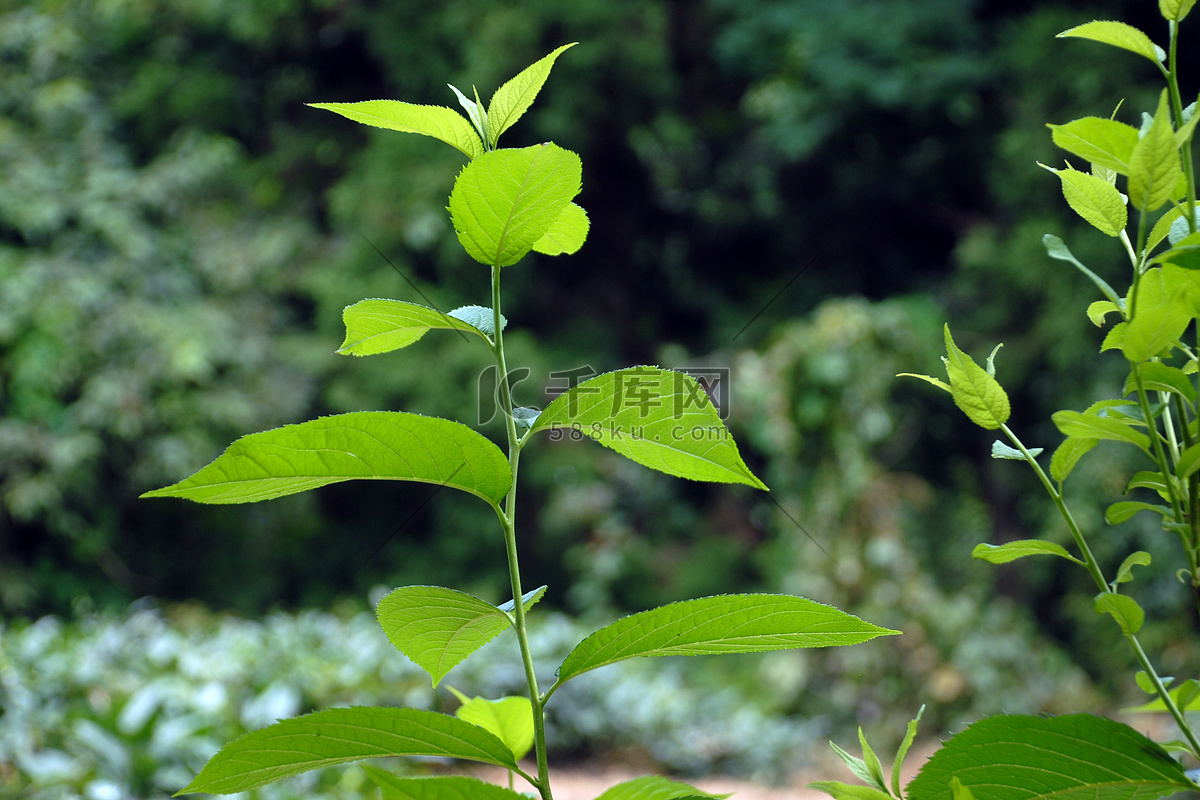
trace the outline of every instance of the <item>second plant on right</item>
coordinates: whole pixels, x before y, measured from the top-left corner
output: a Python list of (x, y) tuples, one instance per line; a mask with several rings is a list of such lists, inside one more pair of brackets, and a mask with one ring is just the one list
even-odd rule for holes
[[(1200, 710), (1200, 681), (1162, 676), (1138, 638), (1146, 616), (1136, 597), (1137, 568), (1151, 564), (1148, 552), (1128, 552), (1120, 563), (1101, 563), (1088, 542), (1097, 533), (1081, 526), (1072, 512), (1067, 483), (1076, 465), (1103, 440), (1140, 451), (1141, 468), (1129, 475), (1124, 498), (1105, 509), (1105, 522), (1115, 525), (1143, 512), (1159, 517), (1164, 534), (1178, 542), (1178, 579), (1200, 614), (1200, 318), (1200, 236), (1192, 146), (1197, 121), (1196, 102), (1184, 102), (1177, 67), (1180, 27), (1196, 0), (1158, 0), (1166, 35), (1163, 47), (1136, 27), (1114, 21), (1093, 21), (1062, 32), (1058, 37), (1088, 39), (1150, 60), (1165, 80), (1156, 107), (1145, 110), (1135, 125), (1117, 119), (1128, 109), (1049, 126), (1054, 143), (1068, 153), (1062, 166), (1039, 165), (1058, 177), (1066, 203), (1085, 221), (1113, 239), (1129, 269), (1120, 291), (1074, 256), (1062, 239), (1049, 233), (1042, 239), (1049, 257), (1072, 265), (1091, 281), (1092, 295), (1080, 310), (1097, 326), (1100, 358), (1123, 357), (1129, 374), (1118, 391), (1082, 410), (1060, 410), (1051, 417), (1064, 439), (1051, 454), (1027, 445), (1009, 425), (1010, 399), (996, 377), (996, 347), (981, 365), (957, 347), (947, 324), (944, 334), (946, 379), (911, 374), (945, 391), (974, 424), (999, 433), (990, 453), (995, 458), (1022, 461), (1034, 472), (1069, 530), (1071, 548), (1042, 538), (976, 546), (972, 556), (998, 565), (1034, 555), (1065, 559), (1088, 573), (1095, 585), (1094, 609), (1117, 625), (1138, 668), (1132, 679), (1151, 697), (1139, 710), (1169, 713), (1178, 731), (1171, 741), (1155, 742), (1123, 723), (1087, 713), (1057, 716), (1003, 715), (982, 719), (951, 738), (927, 761), (905, 791), (909, 800), (1024, 800), (1055, 797), (1059, 800), (1146, 800), (1198, 788), (1186, 770), (1200, 762), (1200, 743), (1186, 713)], [(885, 780), (880, 761), (861, 734), (862, 759), (834, 748), (865, 786), (828, 781), (812, 784), (841, 800), (886, 800), (901, 797), (899, 771), (916, 729), (915, 719), (895, 760), (891, 780)]]

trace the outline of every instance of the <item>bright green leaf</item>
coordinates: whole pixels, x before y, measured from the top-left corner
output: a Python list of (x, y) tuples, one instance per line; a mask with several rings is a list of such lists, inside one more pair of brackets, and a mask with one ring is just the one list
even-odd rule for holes
[(865, 783), (876, 788), (880, 791), (885, 791), (881, 781), (876, 779), (866, 761), (852, 755), (844, 750), (835, 743), (830, 740), (829, 745), (856, 777)]
[(1179, 283), (1175, 278), (1179, 268), (1168, 265), (1163, 267), (1147, 270), (1138, 282), (1133, 312), (1127, 327), (1121, 349), (1129, 361), (1136, 363), (1144, 362), (1158, 355), (1165, 349), (1178, 341), (1191, 321), (1192, 317)]
[(462, 703), (455, 713), (458, 718), (479, 726), (499, 738), (511, 751), (515, 759), (519, 760), (525, 756), (532, 747), (534, 739), (534, 723), (531, 701), (526, 697), (508, 697), (492, 700), (480, 697), (468, 698), (451, 687), (451, 691)]
[(953, 341), (948, 324), (944, 328), (944, 335), (947, 352), (947, 370), (954, 402), (974, 423), (986, 429), (998, 429), (1010, 416), (1010, 407), (1007, 395), (997, 381), (958, 348)]
[(555, 61), (562, 53), (577, 43), (571, 43), (562, 46), (528, 67), (504, 84), (493, 94), (487, 110), (487, 125), (493, 148), (501, 134), (519, 119), (531, 105), (548, 77)]
[(1187, 448), (1182, 452), (1176, 465), (1176, 475), (1181, 480), (1185, 480), (1200, 469), (1200, 442)]
[[(1173, 244), (1171, 248), (1155, 257), (1151, 263), (1159, 263), (1175, 265), (1191, 272), (1200, 270), (1200, 232), (1188, 235)], [(1181, 229), (1185, 229), (1186, 221), (1181, 217), (1173, 226), (1172, 234), (1177, 226)]]
[(1133, 444), (1145, 451), (1149, 451), (1149, 438), (1124, 422), (1112, 417), (1081, 413), (1074, 411), (1065, 410), (1056, 412), (1052, 416), (1053, 422), (1063, 434), (1072, 437), (1121, 441)]
[(975, 547), (972, 552), (973, 558), (995, 564), (1004, 564), (1024, 557), (1036, 555), (1055, 555), (1080, 564), (1085, 563), (1070, 555), (1062, 546), (1055, 543), (1042, 540), (1019, 540), (998, 545), (980, 544)]
[(982, 719), (950, 739), (929, 760), (907, 788), (907, 800), (954, 800), (949, 784), (955, 775), (982, 800), (1144, 800), (1187, 789), (1191, 785), (1179, 764), (1151, 740), (1126, 725), (1100, 717), (1079, 714), (1064, 716), (993, 716)]
[(1180, 155), (1174, 140), (1174, 130), (1171, 122), (1166, 90), (1160, 96), (1159, 104), (1150, 129), (1138, 142), (1131, 156), (1128, 189), (1133, 207), (1146, 213), (1153, 212), (1174, 197), (1182, 174)]
[(202, 792), (213, 794), (228, 794), (243, 791), (310, 770), (368, 758), (395, 756), (432, 756), (467, 759), (509, 768), (517, 767), (511, 753), (501, 741), (486, 731), (450, 716), (417, 709), (357, 707), (330, 709), (283, 721), (243, 735), (225, 745), (181, 793)]
[(525, 148), (496, 150), (480, 156), (464, 167), (455, 182), (449, 205), (453, 224), (461, 244), (474, 259), (490, 266), (506, 266), (516, 263), (548, 232), (581, 188), (581, 164), (579, 156), (550, 142)]
[(1124, 229), (1128, 221), (1125, 200), (1119, 191), (1105, 180), (1091, 174), (1069, 169), (1058, 170), (1041, 165), (1060, 178), (1064, 197), (1075, 212), (1091, 225), (1107, 235), (1117, 237)]
[[(1146, 390), (1178, 394), (1192, 405), (1196, 403), (1196, 390), (1186, 374), (1181, 369), (1155, 361), (1141, 364), (1139, 368), (1143, 386)], [(1131, 371), (1124, 386), (1123, 395), (1127, 396), (1137, 392), (1137, 383), (1135, 374)]]
[(1061, 443), (1052, 456), (1050, 468), (1051, 475), (1056, 481), (1063, 482), (1073, 470), (1081, 457), (1097, 445), (1099, 439), (1093, 438), (1070, 436)]
[(1154, 250), (1163, 240), (1167, 238), (1170, 232), (1172, 224), (1177, 220), (1182, 218), (1183, 214), (1180, 207), (1172, 207), (1165, 212), (1156, 222), (1147, 239), (1145, 250), (1148, 253)]
[(489, 137), (487, 127), (486, 118), (483, 111), (477, 102), (468, 98), (452, 84), (448, 84), (449, 88), (453, 91), (478, 133), (481, 140), (487, 141)]
[(1162, 16), (1169, 21), (1180, 21), (1184, 19), (1195, 4), (1196, 0), (1159, 0), (1159, 6)]
[(1176, 146), (1181, 149), (1188, 146), (1193, 136), (1198, 122), (1200, 122), (1200, 115), (1193, 113), (1192, 117), (1175, 131), (1174, 136)]
[[(430, 675), (434, 686), (455, 666), (511, 625), (510, 617), (504, 610), (466, 593), (438, 586), (406, 586), (392, 591), (381, 600), (376, 609), (377, 618), (388, 639), (396, 648)], [(523, 603), (530, 608), (546, 591), (544, 586)]]
[(370, 765), (363, 765), (363, 768), (380, 789), (382, 800), (529, 800), (526, 796), (506, 788), (486, 783), (477, 779), (463, 776), (399, 777)]
[[(1157, 689), (1147, 672), (1143, 670), (1138, 670), (1135, 675), (1135, 681), (1139, 688), (1148, 694), (1157, 695)], [(1163, 680), (1164, 686), (1167, 685), (1167, 681), (1160, 678), (1160, 680)]]
[(1101, 345), (1100, 352), (1116, 349), (1120, 350), (1123, 344), (1128, 324), (1127, 322), (1120, 322), (1113, 327), (1106, 335)]
[(1158, 493), (1166, 499), (1168, 495), (1168, 489), (1166, 481), (1162, 473), (1149, 471), (1137, 471), (1130, 479), (1125, 488), (1126, 493), (1136, 488), (1143, 488), (1150, 489)]
[(482, 141), (466, 119), (452, 109), (442, 106), (420, 105), (388, 100), (375, 100), (352, 103), (313, 103), (308, 106), (332, 111), (357, 122), (371, 126), (430, 136), (452, 145), (473, 160), (484, 152)]
[(351, 479), (408, 480), (447, 486), (469, 492), (495, 506), (505, 497), (512, 482), (508, 460), (495, 444), (461, 423), (403, 412), (356, 412), (320, 418), (242, 437), (229, 446), (216, 460), (179, 483), (146, 493), (141, 497), (181, 497), (203, 503), (217, 504), (259, 502)]
[(682, 372), (642, 366), (605, 373), (582, 383), (556, 397), (538, 417), (532, 431), (550, 430), (551, 439), (587, 437), (645, 466), (678, 477), (704, 481), (747, 484), (764, 490), (768, 488), (745, 466), (732, 437), (703, 388), (692, 377)]
[(1136, 602), (1128, 596), (1109, 592), (1104, 592), (1097, 596), (1094, 605), (1096, 612), (1111, 615), (1126, 635), (1135, 635), (1141, 629), (1145, 617), (1144, 612)]
[(1090, 162), (1123, 174), (1128, 174), (1130, 157), (1138, 140), (1137, 128), (1111, 119), (1095, 117), (1085, 117), (1060, 125), (1048, 124), (1055, 144), (1061, 148)]
[(572, 254), (578, 251), (586, 239), (590, 226), (590, 222), (584, 209), (574, 203), (569, 203), (545, 235), (534, 244), (533, 250), (546, 255)]
[[(1184, 689), (1191, 681), (1187, 681), (1177, 687), (1168, 691), (1179, 709), (1185, 711), (1200, 711), (1200, 694), (1193, 694), (1194, 689)], [(1166, 706), (1161, 699), (1157, 697), (1144, 705), (1121, 709), (1125, 713), (1138, 713), (1167, 712)], [(1186, 704), (1180, 705), (1181, 695), (1185, 691), (1191, 696)], [(1156, 693), (1152, 684), (1149, 689), (1144, 689), (1150, 693)], [(1161, 678), (1165, 685), (1172, 681), (1168, 678)], [(1139, 686), (1142, 686), (1142, 681), (1139, 681)]]
[(792, 595), (742, 594), (711, 597), (678, 602), (625, 617), (587, 636), (567, 657), (559, 669), (559, 683), (598, 667), (639, 656), (696, 655), (758, 652), (785, 649), (850, 645), (898, 632), (873, 625), (832, 607)]
[(1144, 56), (1160, 66), (1165, 57), (1163, 51), (1153, 43), (1145, 33), (1125, 23), (1114, 21), (1093, 21), (1075, 27), (1058, 34), (1058, 38), (1085, 38), (1115, 46)]
[(886, 784), (882, 769), (882, 765), (878, 757), (870, 746), (860, 726), (858, 736), (863, 755), (863, 760), (870, 776), (869, 784), (886, 793)]
[(695, 797), (714, 798), (724, 798), (730, 795), (713, 795), (702, 791), (684, 783), (673, 781), (661, 776), (644, 776), (614, 785), (597, 797), (596, 800), (682, 800)]
[(959, 778), (956, 776), (951, 779), (950, 786), (953, 800), (975, 800), (974, 794), (969, 788), (965, 786)]
[(899, 373), (895, 377), (912, 377), (924, 381), (948, 392), (952, 392), (950, 385), (939, 379), (925, 375), (910, 373)]
[(1148, 566), (1152, 563), (1150, 554), (1144, 551), (1136, 551), (1125, 558), (1120, 566), (1112, 583), (1117, 585), (1129, 582), (1133, 579), (1132, 570), (1134, 566)]
[(919, 723), (925, 709), (925, 705), (921, 705), (915, 717), (907, 725), (906, 733), (898, 749), (894, 760), (891, 778), (892, 795), (896, 798), (902, 798), (900, 783), (902, 768), (908, 752), (915, 739)]
[(1161, 514), (1165, 517), (1170, 515), (1170, 509), (1162, 506), (1136, 501), (1119, 501), (1111, 505), (1106, 509), (1105, 516), (1106, 522), (1111, 525), (1121, 524), (1142, 511), (1149, 511)]
[(1076, 259), (1062, 239), (1051, 234), (1045, 234), (1042, 239), (1043, 245), (1051, 258), (1064, 261), (1072, 264), (1090, 279), (1099, 288), (1106, 298), (1119, 307), (1124, 304), (1109, 284)]
[(346, 339), (336, 353), (346, 355), (363, 356), (388, 352), (405, 347), (417, 341), (430, 329), (459, 330), (480, 336), (490, 343), (486, 333), (477, 326), (456, 316), (458, 312), (444, 313), (428, 307), (408, 302), (384, 299), (366, 299), (346, 307), (343, 312), (343, 319), (346, 329)]
[(807, 784), (807, 788), (814, 789), (830, 795), (836, 800), (892, 800), (891, 795), (875, 787), (850, 784), (834, 781), (820, 781)]
[(1098, 327), (1103, 327), (1107, 314), (1114, 312), (1119, 312), (1117, 305), (1107, 300), (1093, 301), (1088, 307), (1087, 312), (1088, 317), (1091, 322)]

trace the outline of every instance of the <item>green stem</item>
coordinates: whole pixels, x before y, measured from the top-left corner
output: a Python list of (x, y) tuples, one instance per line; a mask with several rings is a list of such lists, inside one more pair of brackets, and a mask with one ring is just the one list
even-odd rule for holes
[[(1177, 57), (1178, 23), (1170, 20), (1169, 69), (1167, 79), (1170, 95), (1177, 126), (1183, 126), (1183, 104), (1178, 82)], [(1197, 200), (1191, 146), (1189, 141), (1181, 148), (1183, 165), (1187, 188), (1187, 215), (1189, 232), (1195, 232), (1194, 210)]]
[(507, 434), (512, 483), (505, 501), (504, 513), (500, 515), (503, 528), (511, 587), (514, 600), (513, 619), (523, 663), (533, 715), (538, 774), (535, 781), (522, 773), (539, 792), (543, 800), (553, 800), (549, 781), (544, 719), (544, 703), (539, 692), (527, 631), (515, 531), (518, 466), (522, 443), (517, 433), (513, 413), (513, 404), (503, 342), (500, 290), (500, 266), (492, 266), (492, 297), (494, 332), (494, 353), (499, 374), (498, 383)]
[[(1065, 503), (1061, 494), (1055, 487), (1036, 460), (1016, 435), (1006, 425), (1001, 424), (1000, 428), (1022, 455), (1035, 472), (1066, 522), (1077, 547), (1084, 558), (1085, 565), (1101, 593), (1115, 594), (1109, 583), (1105, 580), (1097, 562), (1081, 531)], [(1125, 634), (1126, 638), (1140, 667), (1149, 677), (1161, 699), (1182, 733), (1187, 739), (1194, 756), (1200, 759), (1200, 744), (1187, 721), (1166, 688), (1134, 634)]]

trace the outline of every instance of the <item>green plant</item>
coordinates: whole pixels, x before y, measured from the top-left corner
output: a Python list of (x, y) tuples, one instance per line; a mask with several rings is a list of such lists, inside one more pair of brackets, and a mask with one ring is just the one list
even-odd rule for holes
[[(1053, 541), (1036, 539), (977, 545), (971, 555), (997, 565), (1040, 554), (1064, 559), (1087, 571), (1095, 585), (1094, 611), (1112, 617), (1138, 665), (1135, 684), (1155, 699), (1135, 710), (1169, 712), (1182, 739), (1158, 744), (1122, 722), (1085, 714), (1046, 717), (1003, 715), (984, 718), (948, 740), (907, 787), (908, 800), (1061, 797), (1126, 798), (1158, 796), (1197, 788), (1181, 762), (1200, 759), (1200, 740), (1183, 712), (1200, 709), (1200, 682), (1160, 676), (1138, 637), (1147, 615), (1134, 597), (1122, 591), (1135, 582), (1135, 567), (1150, 566), (1151, 556), (1142, 550), (1128, 554), (1116, 569), (1100, 563), (1065, 499), (1065, 482), (1081, 459), (1104, 441), (1133, 446), (1150, 465), (1130, 476), (1124, 492), (1150, 492), (1149, 501), (1126, 498), (1107, 507), (1104, 520), (1115, 526), (1144, 511), (1160, 516), (1163, 530), (1177, 538), (1184, 558), (1177, 575), (1200, 607), (1200, 347), (1184, 341), (1200, 314), (1200, 235), (1191, 147), (1197, 122), (1196, 103), (1183, 107), (1177, 68), (1179, 26), (1196, 0), (1159, 0), (1159, 8), (1169, 27), (1169, 48), (1164, 52), (1142, 31), (1117, 21), (1095, 21), (1066, 30), (1058, 36), (1090, 39), (1137, 53), (1155, 64), (1167, 82), (1153, 114), (1143, 113), (1140, 129), (1111, 118), (1087, 117), (1050, 127), (1055, 144), (1091, 164), (1090, 171), (1042, 166), (1058, 176), (1066, 201), (1087, 223), (1120, 242), (1133, 268), (1128, 291), (1119, 296), (1104, 279), (1080, 262), (1057, 236), (1042, 238), (1049, 257), (1070, 263), (1091, 280), (1103, 297), (1088, 305), (1087, 317), (1102, 328), (1111, 314), (1116, 321), (1103, 340), (1099, 351), (1120, 350), (1130, 371), (1119, 397), (1101, 400), (1083, 411), (1063, 410), (1051, 416), (1065, 437), (1044, 468), (1038, 459), (1044, 449), (1027, 446), (1009, 426), (1010, 399), (995, 377), (996, 346), (982, 367), (960, 349), (945, 326), (947, 382), (927, 375), (911, 375), (946, 391), (972, 422), (1006, 437), (993, 443), (992, 457), (1027, 462), (1057, 508), (1077, 552)], [(813, 785), (840, 799), (877, 800), (901, 796), (898, 772), (917, 725), (913, 720), (887, 785), (879, 761), (860, 733), (863, 759), (837, 751), (866, 786), (824, 782)], [(1131, 237), (1129, 209), (1138, 214)], [(1125, 195), (1116, 185), (1123, 175)]]
[[(345, 308), (346, 338), (338, 353), (357, 356), (382, 354), (414, 343), (432, 329), (445, 329), (484, 342), (493, 357), (508, 448), (507, 456), (492, 442), (462, 423), (403, 412), (358, 412), (326, 417), (241, 438), (216, 460), (183, 481), (144, 496), (186, 498), (205, 503), (252, 503), (351, 479), (411, 480), (459, 489), (490, 504), (500, 521), (514, 601), (498, 606), (454, 589), (408, 585), (382, 598), (376, 612), (388, 639), (438, 683), (452, 667), (507, 628), (515, 629), (527, 684), (526, 698), (463, 699), (456, 717), (413, 708), (365, 707), (328, 709), (253, 731), (227, 744), (183, 791), (237, 792), (324, 766), (373, 757), (401, 755), (454, 757), (496, 764), (525, 779), (547, 800), (552, 797), (546, 753), (544, 706), (565, 682), (594, 669), (633, 657), (748, 652), (857, 643), (891, 632), (831, 607), (792, 595), (730, 595), (689, 600), (628, 616), (589, 635), (565, 657), (550, 688), (540, 690), (529, 642), (527, 614), (546, 588), (523, 592), (516, 533), (516, 481), (521, 453), (534, 434), (545, 431), (551, 439), (590, 438), (639, 463), (674, 476), (767, 488), (746, 466), (713, 405), (698, 383), (684, 373), (644, 366), (615, 371), (576, 384), (541, 410), (516, 405), (505, 351), (501, 293), (501, 273), (533, 250), (550, 256), (577, 251), (590, 228), (586, 213), (573, 201), (582, 188), (580, 157), (552, 143), (509, 149), (497, 148), (499, 138), (529, 108), (567, 44), (529, 67), (498, 89), (487, 106), (452, 87), (468, 117), (447, 108), (390, 101), (316, 105), (368, 125), (431, 136), (454, 146), (471, 159), (457, 177), (449, 201), (451, 220), (465, 252), (491, 270), (491, 307), (467, 306), (447, 313), (406, 301), (367, 299)], [(368, 767), (387, 797), (519, 797), (511, 791), (459, 777), (402, 778)], [(631, 798), (653, 786), (661, 797), (692, 796), (696, 790), (659, 779), (639, 779), (605, 795)], [(517, 762), (532, 747), (536, 755), (535, 775)]]

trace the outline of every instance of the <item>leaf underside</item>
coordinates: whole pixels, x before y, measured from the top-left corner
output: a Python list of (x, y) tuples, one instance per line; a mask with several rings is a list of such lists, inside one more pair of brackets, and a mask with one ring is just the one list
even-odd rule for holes
[(336, 352), (345, 355), (363, 356), (384, 353), (405, 347), (418, 341), (431, 329), (459, 330), (488, 339), (484, 331), (469, 322), (438, 310), (410, 302), (385, 299), (366, 299), (346, 307), (343, 312), (343, 320), (346, 330), (345, 340)]

